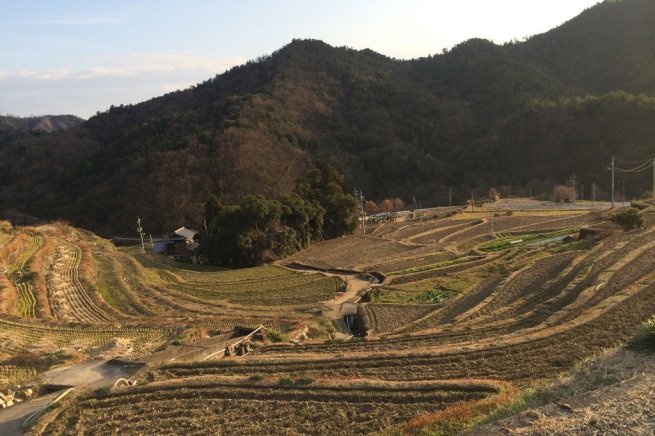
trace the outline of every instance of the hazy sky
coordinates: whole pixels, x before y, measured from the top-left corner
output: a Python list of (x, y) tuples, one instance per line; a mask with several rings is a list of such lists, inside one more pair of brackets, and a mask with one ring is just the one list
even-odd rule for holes
[(72, 113), (86, 118), (112, 105), (135, 103), (201, 82), (233, 66), (281, 48), (295, 38), (315, 38), (336, 46), (346, 45), (358, 49), (369, 48), (389, 56), (406, 59), (438, 53), (472, 37), (481, 37), (500, 43), (544, 32), (574, 17), (599, 0), (229, 0), (0, 0), (0, 114), (32, 115)]

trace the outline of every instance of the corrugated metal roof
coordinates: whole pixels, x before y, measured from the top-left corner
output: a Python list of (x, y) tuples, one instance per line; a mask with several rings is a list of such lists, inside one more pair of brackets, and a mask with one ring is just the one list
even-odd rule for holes
[(176, 234), (187, 239), (193, 239), (196, 234), (198, 234), (198, 232), (184, 227), (182, 227), (174, 231), (175, 235)]

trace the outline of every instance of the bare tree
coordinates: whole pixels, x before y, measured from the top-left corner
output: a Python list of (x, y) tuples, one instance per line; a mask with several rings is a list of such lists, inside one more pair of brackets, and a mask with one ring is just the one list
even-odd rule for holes
[(390, 199), (384, 199), (380, 204), (378, 209), (382, 212), (389, 212), (393, 211), (393, 201)]
[(573, 198), (573, 189), (570, 187), (562, 185), (556, 185), (553, 191), (552, 197), (553, 201), (561, 203), (562, 202), (571, 202)]
[(400, 211), (404, 210), (405, 206), (404, 202), (399, 198), (396, 198), (392, 200), (392, 203), (393, 211)]
[(377, 204), (371, 200), (367, 200), (364, 205), (364, 209), (367, 214), (371, 215), (375, 214), (379, 212), (379, 208)]
[(491, 187), (488, 192), (488, 198), (493, 202), (495, 202), (499, 200), (500, 198), (500, 196), (499, 192), (494, 188), (496, 187)]

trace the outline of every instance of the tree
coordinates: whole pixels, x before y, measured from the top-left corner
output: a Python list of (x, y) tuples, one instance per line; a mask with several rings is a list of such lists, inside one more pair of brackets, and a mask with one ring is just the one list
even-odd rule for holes
[(396, 211), (400, 211), (404, 210), (405, 206), (404, 202), (400, 198), (396, 198), (392, 200), (392, 210), (398, 212)]
[(377, 204), (371, 200), (367, 200), (364, 205), (364, 211), (369, 215), (373, 215), (379, 212), (379, 208)]
[[(207, 233), (203, 238), (203, 252), (209, 259), (211, 263), (235, 266), (254, 266), (276, 257), (275, 248), (275, 239), (271, 237), (279, 228), (282, 211), (282, 205), (279, 201), (267, 199), (261, 196), (248, 195), (243, 197), (238, 205), (225, 206), (217, 197), (211, 198), (206, 205)], [(290, 241), (285, 241), (284, 246), (288, 246)], [(296, 236), (287, 232), (288, 237)]]
[(335, 168), (328, 164), (317, 164), (317, 168), (309, 173), (309, 184), (306, 200), (314, 201), (321, 205), (325, 210), (323, 229), (323, 237), (327, 239), (343, 235), (352, 232), (357, 224), (357, 218), (355, 213), (358, 204), (356, 199), (352, 195), (344, 193), (342, 188), (343, 176), (339, 174)]
[(379, 208), (381, 212), (390, 212), (394, 210), (393, 200), (389, 199), (385, 199), (380, 203)]
[(559, 185), (554, 188), (552, 196), (553, 201), (561, 203), (562, 202), (571, 202), (573, 198), (573, 192), (572, 188), (563, 185)]
[(496, 202), (500, 198), (500, 194), (498, 192), (495, 188), (496, 187), (491, 187), (488, 192), (488, 197), (492, 202)]
[(287, 226), (293, 229), (297, 232), (299, 243), (298, 249), (305, 248), (313, 241), (321, 240), (323, 236), (323, 226), (325, 214), (325, 209), (316, 201), (307, 200), (300, 195), (303, 191), (301, 186), (300, 192), (293, 192), (285, 195), (280, 198), (282, 206), (282, 222)]
[(238, 267), (258, 265), (293, 253), (307, 246), (314, 241), (344, 235), (353, 231), (357, 222), (354, 213), (358, 202), (351, 195), (343, 193), (341, 186), (341, 176), (330, 166), (320, 168), (312, 172), (309, 182), (297, 181), (294, 191), (274, 199), (266, 198), (260, 195), (246, 195), (235, 205), (226, 205), (217, 196), (211, 196), (205, 205), (206, 233), (203, 237), (202, 250), (212, 263)]

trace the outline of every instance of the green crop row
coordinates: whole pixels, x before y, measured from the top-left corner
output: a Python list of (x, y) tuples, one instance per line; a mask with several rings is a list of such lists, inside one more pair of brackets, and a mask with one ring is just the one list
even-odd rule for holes
[(487, 252), (491, 252), (500, 251), (508, 248), (526, 243), (544, 239), (554, 238), (560, 236), (564, 236), (579, 231), (579, 227), (573, 227), (571, 228), (563, 229), (551, 232), (541, 233), (531, 233), (507, 236), (502, 237), (486, 243), (481, 244), (478, 248), (480, 251)]

